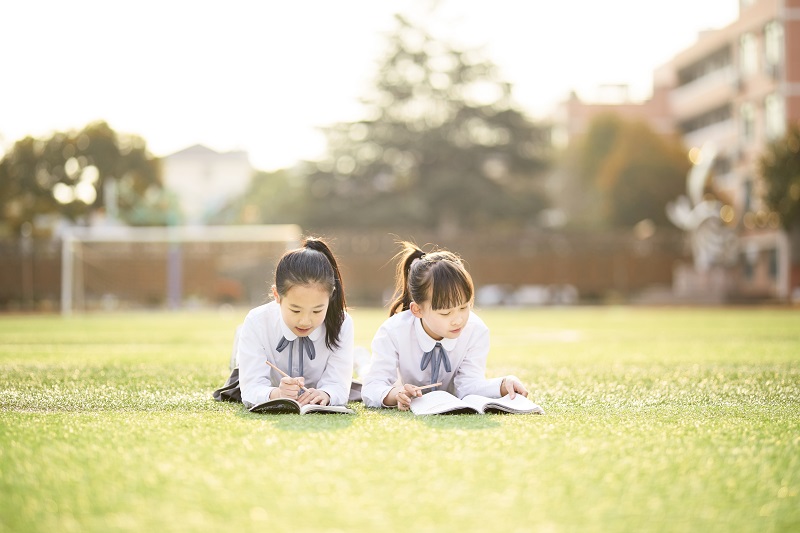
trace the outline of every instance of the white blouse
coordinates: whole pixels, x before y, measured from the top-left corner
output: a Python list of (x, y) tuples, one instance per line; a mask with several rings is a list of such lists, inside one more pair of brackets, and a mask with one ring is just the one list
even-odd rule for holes
[[(253, 309), (248, 313), (240, 330), (236, 352), (239, 369), (239, 378), (243, 404), (250, 406), (265, 402), (273, 389), (279, 386), (282, 375), (265, 363), (268, 360), (293, 377), (300, 377), (299, 342), (296, 335), (283, 321), (279, 304), (273, 301)], [(305, 386), (321, 390), (330, 395), (330, 405), (343, 405), (347, 403), (353, 375), (354, 325), (350, 315), (346, 314), (339, 336), (339, 348), (332, 350), (325, 345), (325, 327), (324, 323), (308, 335), (315, 348), (315, 357), (312, 361), (307, 353), (303, 352), (303, 374)], [(287, 341), (295, 341), (280, 352), (276, 349), (284, 336)], [(288, 368), (291, 350), (292, 369)]]
[(372, 340), (372, 359), (370, 369), (364, 380), (362, 397), (366, 407), (387, 407), (382, 401), (396, 384), (429, 385), (431, 381), (435, 357), (422, 371), (421, 366), (423, 354), (434, 349), (439, 341), (449, 357), (451, 371), (447, 372), (444, 364), (440, 364), (438, 379), (443, 384), (437, 389), (446, 391), (460, 398), (470, 394), (475, 394), (496, 398), (500, 396), (500, 386), (503, 378), (485, 379), (486, 360), (489, 350), (489, 330), (482, 320), (472, 312), (461, 334), (456, 338), (437, 341), (426, 333), (420, 320), (413, 315), (409, 309), (386, 319)]

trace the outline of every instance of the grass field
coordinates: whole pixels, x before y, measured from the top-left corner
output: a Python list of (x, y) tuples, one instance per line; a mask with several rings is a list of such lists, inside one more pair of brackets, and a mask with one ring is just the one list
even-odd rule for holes
[[(239, 405), (212, 402), (210, 392), (224, 381), (234, 328), (246, 312), (89, 315), (64, 319), (54, 316), (0, 316), (0, 532), (367, 531), (487, 531), (496, 532), (646, 531), (757, 532), (800, 531), (800, 311), (761, 309), (650, 309), (610, 307), (606, 308), (478, 310), (493, 332), (487, 375), (516, 374), (528, 385), (533, 400), (543, 406), (547, 415), (416, 417), (409, 413), (367, 410), (356, 403), (357, 416), (250, 415)], [(357, 344), (367, 346), (385, 310), (355, 309)]]

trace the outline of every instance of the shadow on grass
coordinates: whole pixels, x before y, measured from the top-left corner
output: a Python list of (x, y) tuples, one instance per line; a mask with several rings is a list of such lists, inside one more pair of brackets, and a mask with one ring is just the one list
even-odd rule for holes
[(450, 429), (469, 430), (479, 430), (500, 427), (500, 423), (495, 419), (495, 415), (453, 414), (423, 415), (415, 415), (409, 411), (399, 411), (395, 409), (385, 409), (360, 407), (362, 408), (357, 408), (357, 413), (363, 414), (363, 416), (375, 416), (387, 419), (394, 418), (427, 426), (433, 429), (452, 430)]
[(416, 416), (415, 419), (420, 423), (433, 429), (448, 430), (456, 429), (461, 430), (480, 430), (494, 428), (498, 428), (502, 425), (498, 421), (494, 419), (496, 415), (481, 415), (467, 414), (445, 415), (432, 415)]
[(268, 423), (274, 428), (285, 431), (317, 432), (326, 431), (337, 431), (349, 428), (353, 423), (358, 415), (334, 413), (315, 413), (306, 415), (282, 413), (283, 414), (252, 413), (243, 407), (236, 415), (245, 420), (258, 420)]

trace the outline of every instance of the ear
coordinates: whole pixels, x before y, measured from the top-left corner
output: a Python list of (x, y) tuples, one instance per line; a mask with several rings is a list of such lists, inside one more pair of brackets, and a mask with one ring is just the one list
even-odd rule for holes
[(415, 317), (422, 318), (422, 310), (420, 306), (415, 302), (411, 302), (409, 307), (412, 313)]
[(280, 296), (278, 293), (275, 285), (271, 285), (273, 286), (271, 287), (274, 300), (278, 303), (280, 304), (280, 300), (281, 300)]

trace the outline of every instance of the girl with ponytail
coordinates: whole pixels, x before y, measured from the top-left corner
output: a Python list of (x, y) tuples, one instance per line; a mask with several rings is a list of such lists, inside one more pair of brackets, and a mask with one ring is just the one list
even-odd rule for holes
[(390, 306), (390, 317), (379, 329), (372, 342), (372, 363), (363, 383), (362, 397), (366, 407), (397, 407), (401, 410), (409, 410), (411, 399), (423, 395), (418, 387), (441, 383), (438, 389), (446, 391), (460, 398), (472, 394), (495, 398), (508, 394), (511, 399), (517, 394), (528, 395), (528, 391), (516, 377), (511, 375), (492, 379), (485, 379), (486, 360), (489, 350), (489, 331), (481, 319), (472, 312), (474, 289), (472, 278), (457, 255), (443, 249), (427, 253), (412, 243), (400, 242), (402, 249), (395, 257), (397, 264), (395, 297)]
[(213, 393), (216, 400), (241, 401), (248, 407), (281, 397), (296, 399), (300, 404), (343, 405), (348, 401), (352, 377), (354, 332), (353, 321), (347, 312), (343, 284), (337, 261), (327, 244), (321, 239), (307, 238), (300, 248), (286, 252), (278, 262), (272, 287), (273, 300), (250, 311), (237, 331), (232, 358), (232, 374), (225, 386)]

